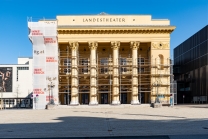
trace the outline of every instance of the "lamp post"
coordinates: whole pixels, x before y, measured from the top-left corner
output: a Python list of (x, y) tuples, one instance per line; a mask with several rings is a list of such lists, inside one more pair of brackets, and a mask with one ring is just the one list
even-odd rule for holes
[(39, 99), (38, 98), (39, 95), (37, 93), (34, 97), (35, 103), (35, 109), (37, 109), (37, 104)]
[(160, 101), (158, 95), (158, 87), (160, 86), (160, 82), (159, 84), (157, 80), (156, 83), (153, 84), (157, 87), (157, 95), (155, 103), (160, 103)]
[(67, 74), (66, 72), (67, 78), (67, 94), (68, 92), (67, 97), (67, 105), (69, 105), (69, 60), (68, 56), (69, 46), (67, 46)]
[(2, 98), (3, 90), (2, 92), (3, 88), (3, 87), (0, 86), (0, 90), (1, 96), (0, 94), (1, 98), (1, 109), (2, 111), (2, 106), (3, 102)]
[(68, 68), (67, 70), (67, 74), (66, 72), (67, 78), (67, 94), (68, 92), (67, 97), (67, 105), (69, 105), (69, 77)]
[[(56, 86), (53, 84), (53, 80), (57, 79), (55, 78), (52, 79), (51, 77), (47, 77), (47, 80), (51, 82), (48, 84), (49, 92), (49, 103), (47, 104), (54, 105), (55, 105), (54, 100), (53, 93), (53, 89), (52, 88)], [(50, 94), (51, 92), (51, 96)]]
[(53, 97), (53, 92), (52, 88), (55, 86), (52, 82), (52, 80), (50, 84), (49, 83), (51, 94), (51, 100), (49, 95), (49, 104), (54, 105), (55, 105)]

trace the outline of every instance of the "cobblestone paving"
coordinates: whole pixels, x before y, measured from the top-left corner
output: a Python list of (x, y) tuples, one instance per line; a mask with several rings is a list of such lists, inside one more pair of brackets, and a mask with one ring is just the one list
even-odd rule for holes
[(199, 136), (203, 139), (208, 137), (208, 107), (207, 103), (202, 105), (180, 105), (172, 107), (152, 108), (147, 105), (143, 105), (133, 106), (129, 105), (111, 106), (107, 105), (103, 106), (78, 106), (74, 107), (68, 106), (62, 106), (54, 110), (4, 110), (0, 111), (0, 138), (8, 137), (6, 138), (37, 137), (86, 137), (127, 136), (140, 136), (167, 135), (173, 139), (182, 138), (179, 136), (186, 135), (184, 138), (194, 138)]

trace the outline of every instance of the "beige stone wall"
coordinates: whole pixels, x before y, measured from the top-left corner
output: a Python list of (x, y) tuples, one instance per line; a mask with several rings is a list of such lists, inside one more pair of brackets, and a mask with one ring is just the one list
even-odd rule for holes
[[(102, 90), (109, 90), (105, 93), (108, 94), (107, 98), (107, 103), (114, 103), (118, 104), (124, 101), (121, 99), (125, 98), (125, 92), (127, 95), (127, 99), (126, 103), (138, 104), (134, 100), (138, 100), (138, 93), (131, 91), (135, 89), (134, 85), (138, 82), (138, 91), (143, 92), (143, 102), (147, 103), (151, 103), (155, 102), (155, 99), (159, 94), (161, 102), (165, 104), (169, 103), (170, 83), (170, 65), (169, 61), (170, 57), (170, 34), (176, 27), (169, 26), (169, 20), (152, 20), (150, 16), (118, 16), (117, 18), (125, 18), (125, 22), (116, 22), (111, 23), (107, 22), (98, 23), (99, 27), (95, 26), (95, 22), (82, 22), (85, 20), (90, 18), (98, 20), (97, 18), (104, 18), (101, 16), (57, 16), (58, 24), (58, 39), (60, 52), (63, 54), (63, 52), (69, 44), (75, 42), (79, 44), (79, 46), (76, 57), (79, 62), (81, 58), (86, 58), (89, 60), (89, 65), (87, 67), (90, 72), (86, 73), (79, 73), (76, 77), (70, 72), (69, 78), (78, 78), (78, 83), (76, 84), (79, 94), (77, 100), (81, 104), (83, 100), (82, 94), (79, 90), (83, 87), (88, 86), (85, 94), (89, 94), (88, 99), (84, 99), (87, 103), (98, 104), (104, 103)], [(132, 64), (132, 57), (136, 57), (145, 59), (145, 64), (137, 65)], [(61, 80), (59, 84), (59, 91), (63, 90), (67, 80), (64, 74), (60, 74)], [(137, 50), (133, 51), (131, 46), (131, 42), (139, 42)], [(90, 47), (89, 48), (90, 43), (94, 43), (97, 42), (97, 47), (95, 51)], [(120, 58), (126, 58), (126, 65), (117, 64), (122, 59)], [(105, 66), (101, 65), (101, 59), (106, 58), (108, 62)], [(82, 70), (83, 66), (80, 62), (76, 67), (78, 71)], [(138, 69), (137, 76), (133, 75), (132, 70), (136, 70), (134, 68)], [(71, 52), (73, 50), (68, 50), (68, 57), (73, 58)], [(114, 49), (114, 42), (119, 42), (118, 48)], [(107, 68), (107, 72), (103, 73), (100, 73), (102, 68)], [(63, 71), (63, 67), (60, 61), (60, 71)], [(139, 73), (139, 68), (146, 72)], [(111, 16), (105, 16), (105, 18), (116, 18)], [(118, 25), (118, 26), (102, 26), (104, 25)], [(122, 67), (123, 69), (124, 73), (120, 72)], [(135, 23), (130, 21), (136, 19)], [(137, 56), (131, 53), (136, 52)], [(63, 94), (60, 100), (63, 101)], [(138, 26), (142, 24), (147, 26)], [(124, 27), (119, 27), (120, 25), (124, 25)], [(127, 25), (135, 25), (134, 27)], [(95, 59), (95, 61), (90, 61), (90, 60)], [(90, 64), (94, 62), (95, 65)]]
[(58, 24), (63, 26), (70, 25), (68, 26), (86, 25), (84, 26), (91, 25), (95, 25), (93, 26), (102, 25), (127, 25), (125, 26), (134, 25), (147, 25), (145, 26), (152, 25), (170, 25), (170, 21), (166, 19), (161, 20), (161, 19), (156, 20), (152, 20), (151, 17), (151, 15), (96, 15), (92, 16), (86, 15), (82, 15), (78, 16), (57, 16)]

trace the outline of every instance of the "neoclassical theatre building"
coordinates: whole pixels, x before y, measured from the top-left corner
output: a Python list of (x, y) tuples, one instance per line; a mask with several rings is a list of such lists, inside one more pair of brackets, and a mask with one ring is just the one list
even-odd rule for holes
[(170, 21), (166, 19), (152, 19), (150, 15), (114, 15), (101, 14), (97, 15), (75, 15), (57, 16), (57, 20), (40, 20), (34, 23), (32, 19), (28, 19), (29, 37), (33, 45), (33, 94), (37, 94), (38, 101), (34, 102), (36, 107), (43, 108), (52, 98), (56, 104), (65, 105), (78, 105), (87, 104), (91, 105), (104, 104), (131, 104), (154, 103), (157, 97), (162, 104), (169, 104), (170, 98), (170, 35), (176, 26), (170, 26)]

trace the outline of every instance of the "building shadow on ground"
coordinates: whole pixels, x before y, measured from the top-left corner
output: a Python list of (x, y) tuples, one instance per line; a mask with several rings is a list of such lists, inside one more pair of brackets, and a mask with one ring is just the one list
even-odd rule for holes
[(75, 117), (71, 116), (65, 117), (58, 117), (57, 119), (53, 119), (53, 121), (49, 123), (40, 123), (35, 118), (33, 123), (22, 123), (4, 124), (0, 124), (0, 137), (7, 138), (65, 138), (90, 139), (100, 138), (105, 139), (122, 139), (126, 138), (131, 139), (169, 139), (171, 135), (207, 135), (204, 137), (208, 137), (208, 119), (187, 119), (183, 117), (171, 117), (163, 116), (164, 120), (157, 120), (153, 117), (157, 116), (161, 117), (161, 115), (142, 115), (143, 116), (150, 116), (154, 119), (150, 120), (137, 120), (132, 116), (141, 116), (141, 113), (137, 115), (132, 115), (131, 119), (125, 119), (109, 118), (108, 116), (104, 117), (95, 117), (79, 116)]

